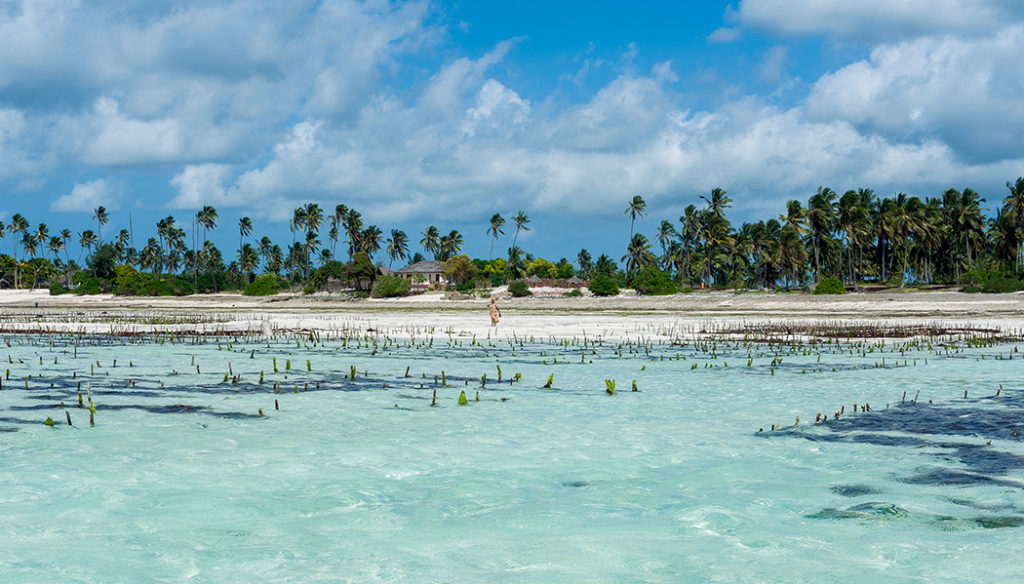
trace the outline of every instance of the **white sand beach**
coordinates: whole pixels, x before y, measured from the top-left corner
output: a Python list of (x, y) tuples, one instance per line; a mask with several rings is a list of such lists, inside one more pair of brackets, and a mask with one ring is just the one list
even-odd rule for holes
[(0, 291), (0, 325), (5, 332), (147, 333), (157, 331), (195, 332), (200, 334), (314, 331), (327, 334), (360, 334), (368, 331), (400, 336), (451, 334), (484, 338), (547, 337), (663, 338), (757, 327), (826, 325), (883, 326), (889, 329), (924, 327), (964, 328), (1011, 333), (1024, 331), (1024, 294), (981, 295), (952, 292), (907, 292), (855, 293), (839, 296), (758, 293), (704, 292), (656, 297), (623, 296), (567, 298), (540, 289), (535, 297), (513, 298), (495, 289), (503, 317), (498, 327), (490, 327), (486, 297), (449, 297), (436, 293), (396, 299), (348, 300), (339, 295), (283, 295), (256, 298), (226, 293), (183, 297), (51, 296), (45, 291)]

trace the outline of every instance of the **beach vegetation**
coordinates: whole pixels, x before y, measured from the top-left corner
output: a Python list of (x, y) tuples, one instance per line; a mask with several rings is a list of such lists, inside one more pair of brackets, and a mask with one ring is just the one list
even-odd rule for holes
[(819, 295), (828, 295), (845, 294), (846, 292), (845, 286), (839, 278), (835, 276), (830, 276), (821, 280), (814, 288), (814, 294)]
[(276, 295), (283, 286), (287, 286), (287, 281), (280, 277), (272, 274), (266, 274), (258, 277), (243, 289), (242, 294), (246, 296), (259, 296)]
[(592, 277), (587, 288), (596, 296), (617, 296), (620, 292), (619, 287), (611, 277), (602, 273), (598, 273)]
[(411, 284), (410, 280), (394, 275), (385, 275), (376, 280), (371, 291), (370, 295), (375, 298), (388, 298), (405, 296), (409, 294), (411, 288)]
[(478, 274), (478, 268), (466, 254), (461, 254), (452, 257), (444, 261), (442, 267), (445, 278), (449, 281), (457, 285), (461, 285), (471, 281)]
[(666, 295), (678, 293), (680, 289), (678, 284), (669, 272), (659, 270), (655, 265), (651, 264), (643, 267), (639, 270), (630, 281), (629, 285), (638, 293), (644, 295)]
[(522, 297), (531, 296), (532, 294), (527, 283), (522, 280), (514, 280), (508, 286), (508, 291), (514, 297)]

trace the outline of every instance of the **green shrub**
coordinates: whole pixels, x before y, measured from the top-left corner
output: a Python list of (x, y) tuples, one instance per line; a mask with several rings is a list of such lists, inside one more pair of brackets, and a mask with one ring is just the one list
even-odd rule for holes
[(1009, 293), (1024, 290), (1024, 280), (1010, 275), (996, 273), (989, 276), (982, 286), (981, 291), (985, 293)]
[(828, 294), (832, 295), (837, 294), (845, 294), (846, 292), (845, 287), (840, 279), (834, 276), (823, 278), (814, 289), (814, 294)]
[(692, 287), (686, 287), (681, 289), (681, 293), (685, 294), (689, 294), (695, 291)]
[(49, 288), (49, 292), (51, 296), (54, 296), (68, 293), (70, 291), (59, 283), (52, 283)]
[(513, 297), (520, 297), (531, 296), (532, 293), (524, 280), (517, 280), (510, 283), (507, 290), (512, 294)]
[(258, 277), (244, 288), (242, 294), (248, 296), (257, 296), (276, 295), (280, 287), (280, 278), (271, 274), (266, 274)]
[(599, 273), (593, 276), (589, 283), (588, 288), (595, 296), (616, 296), (620, 292), (619, 288), (611, 278), (604, 274)]
[(567, 297), (581, 297), (582, 293), (580, 289), (579, 288), (575, 288), (570, 291), (564, 293), (563, 295)]
[(303, 288), (302, 293), (302, 294), (307, 295), (314, 294), (317, 290), (316, 286), (308, 285)]
[(662, 295), (673, 294), (679, 291), (678, 286), (669, 273), (658, 270), (655, 266), (650, 265), (642, 268), (632, 280), (631, 285), (639, 294), (646, 295)]
[(101, 292), (100, 279), (89, 277), (84, 279), (80, 285), (75, 289), (74, 293), (78, 295), (87, 295), (100, 294)]
[(370, 295), (375, 298), (384, 298), (399, 297), (407, 295), (411, 288), (411, 283), (408, 279), (394, 275), (385, 275), (377, 279), (372, 288)]
[(983, 269), (975, 269), (964, 273), (962, 280), (965, 292), (1006, 293), (1024, 290), (1024, 280), (1012, 273), (1002, 273), (995, 271)]

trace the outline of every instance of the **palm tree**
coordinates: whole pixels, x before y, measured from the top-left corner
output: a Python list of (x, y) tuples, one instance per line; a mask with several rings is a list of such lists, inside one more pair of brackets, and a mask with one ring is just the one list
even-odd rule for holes
[(464, 242), (461, 234), (456, 230), (452, 230), (449, 234), (441, 238), (440, 248), (441, 260), (446, 260), (458, 254), (461, 250)]
[(666, 220), (662, 220), (658, 230), (657, 240), (662, 249), (662, 261), (667, 269), (669, 261), (669, 245), (679, 238), (672, 223)]
[(786, 206), (786, 215), (780, 214), (778, 218), (782, 225), (791, 229), (802, 237), (806, 232), (805, 222), (806, 220), (806, 212), (799, 201), (795, 200), (788, 200)]
[(638, 233), (633, 235), (628, 247), (627, 252), (621, 259), (626, 265), (626, 273), (631, 276), (640, 268), (655, 262), (655, 256), (650, 252), (651, 246), (648, 240), (643, 234)]
[(686, 278), (691, 278), (690, 269), (690, 262), (692, 253), (697, 241), (697, 235), (699, 231), (699, 218), (700, 214), (694, 205), (690, 204), (684, 209), (684, 213), (679, 219), (682, 227), (680, 233), (680, 237), (682, 248), (682, 262), (681, 279)]
[(143, 270), (148, 269), (154, 274), (161, 265), (162, 246), (156, 238), (151, 237), (141, 251), (139, 261), (140, 266)]
[[(62, 248), (65, 254), (65, 259), (66, 263), (70, 264), (70, 260), (68, 254), (67, 248), (67, 244), (72, 240), (73, 235), (70, 229), (65, 228), (60, 231), (59, 236), (62, 242)], [(0, 222), (0, 226), (3, 224)], [(2, 226), (0, 229), (2, 231)]]
[[(1008, 214), (1008, 220), (1015, 225), (1019, 229), (1024, 229), (1024, 177), (1018, 177), (1014, 183), (1007, 181), (1006, 185), (1010, 192), (1008, 196), (1003, 199), (1004, 207), (1004, 212)], [(1021, 255), (1024, 255), (1024, 246), (1016, 250), (1014, 260), (1015, 270), (1019, 272), (1020, 268)]]
[(983, 219), (980, 204), (985, 201), (978, 193), (969, 188), (965, 188), (961, 194), (958, 209), (959, 213), (955, 219), (958, 230), (965, 243), (967, 267), (973, 267), (976, 256), (972, 253), (972, 241), (977, 246), (983, 239)]
[(282, 249), (279, 245), (275, 244), (270, 247), (268, 252), (265, 256), (265, 266), (267, 271), (276, 275), (280, 272), (284, 265), (284, 254)]
[(360, 239), (363, 233), (363, 221), (360, 213), (353, 209), (349, 209), (346, 215), (344, 228), (346, 233), (348, 246), (349, 258), (351, 260), (353, 255), (362, 247)]
[(408, 237), (404, 231), (396, 229), (391, 229), (391, 236), (386, 242), (387, 245), (386, 250), (390, 259), (389, 262), (389, 270), (392, 264), (395, 259), (404, 260), (408, 257)]
[(381, 249), (381, 242), (382, 230), (376, 225), (370, 225), (360, 234), (359, 251), (366, 253), (368, 257), (372, 261), (374, 254)]
[(79, 242), (82, 249), (80, 253), (79, 260), (81, 260), (82, 253), (88, 250), (91, 256), (92, 247), (96, 245), (98, 241), (96, 234), (91, 230), (85, 230), (80, 233), (80, 238)]
[(13, 244), (13, 257), (15, 265), (15, 288), (20, 288), (20, 265), (18, 261), (17, 250), (20, 243), (19, 237), (23, 237), (28, 231), (30, 225), (27, 219), (17, 212), (12, 216), (11, 221), (8, 227), (10, 231), (14, 236), (12, 240)]
[(1022, 241), (1022, 231), (1019, 227), (1011, 209), (1007, 206), (1000, 210), (995, 218), (990, 220), (989, 233), (988, 237), (992, 247), (992, 256), (1000, 265), (1005, 266), (1012, 264), (1017, 267), (1018, 254)]
[(250, 244), (246, 243), (240, 247), (238, 265), (241, 272), (248, 276), (247, 280), (251, 280), (251, 277), (259, 262), (259, 255), (255, 248)]
[[(207, 236), (209, 231), (216, 228), (217, 224), (218, 214), (214, 207), (210, 206), (205, 206), (196, 214), (196, 222), (203, 230), (203, 244), (204, 252), (208, 251), (207, 246)], [(194, 267), (194, 275), (197, 279), (197, 274)], [(211, 262), (207, 261), (208, 270)], [(207, 252), (207, 260), (209, 260), (209, 255)]]
[[(301, 206), (294, 209), (292, 218), (289, 221), (289, 229), (292, 234), (292, 249), (294, 249), (296, 244), (295, 239), (295, 235), (296, 231), (302, 231), (306, 223), (305, 212), (305, 208)], [(289, 282), (291, 285), (294, 281), (295, 263), (293, 260), (297, 258), (292, 254), (289, 254), (288, 260), (289, 274)]]
[(259, 254), (263, 259), (265, 265), (269, 258), (270, 251), (273, 245), (271, 240), (268, 236), (263, 236), (259, 242), (258, 250)]
[(791, 284), (797, 282), (797, 271), (805, 265), (807, 252), (798, 233), (786, 224), (780, 231), (774, 259), (776, 267), (784, 274), (783, 280), (785, 288), (789, 290)]
[(489, 255), (489, 262), (493, 257), (493, 250), (494, 242), (498, 239), (499, 235), (504, 235), (504, 232), (501, 228), (507, 221), (502, 217), (500, 213), (494, 213), (490, 219), (490, 225), (486, 233), (492, 236), (492, 238)]
[(108, 213), (104, 206), (99, 206), (94, 211), (93, 220), (97, 221), (98, 225), (98, 241), (102, 242), (102, 226), (109, 222), (109, 218)]
[(577, 263), (579, 267), (581, 275), (585, 277), (589, 277), (589, 275), (593, 269), (593, 262), (590, 253), (585, 249), (581, 249), (577, 257)]
[(838, 195), (831, 189), (826, 187), (819, 187), (816, 193), (810, 197), (806, 216), (809, 227), (809, 235), (814, 253), (814, 264), (815, 282), (820, 281), (820, 257), (823, 243), (832, 231), (835, 218), (835, 203)]
[(516, 248), (517, 239), (520, 232), (523, 231), (531, 231), (526, 225), (530, 222), (529, 218), (521, 209), (513, 219), (513, 222), (516, 226), (516, 234), (513, 241), (513, 248)]
[(647, 205), (641, 195), (635, 195), (631, 201), (629, 202), (625, 211), (624, 215), (629, 216), (631, 220), (630, 233), (630, 246), (632, 244), (634, 225), (635, 220), (638, 216), (642, 218), (646, 213)]
[(330, 227), (328, 236), (331, 242), (331, 246), (332, 256), (336, 255), (336, 246), (338, 239), (340, 229), (343, 225), (347, 217), (349, 209), (345, 204), (337, 204), (334, 212), (330, 217)]
[(867, 210), (860, 204), (861, 198), (855, 190), (848, 190), (840, 199), (837, 206), (836, 221), (837, 227), (843, 234), (844, 244), (846, 251), (849, 273), (849, 279), (855, 291), (858, 289), (857, 277), (854, 269), (853, 254), (852, 248), (856, 245), (859, 249), (867, 232)]
[(433, 253), (435, 257), (439, 254), (440, 238), (440, 234), (438, 229), (435, 225), (431, 225), (422, 233), (423, 237), (419, 243), (426, 253)]
[(731, 208), (732, 199), (727, 196), (725, 190), (716, 187), (712, 190), (710, 198), (703, 196), (699, 197), (708, 203), (708, 208), (714, 215), (720, 219), (725, 219), (724, 209)]
[(918, 230), (919, 215), (921, 210), (921, 203), (919, 199), (901, 192), (896, 195), (893, 204), (892, 222), (894, 242), (898, 243), (901, 254), (903, 267), (900, 277), (900, 288), (904, 287), (908, 272), (908, 265), (912, 238)]
[[(317, 247), (319, 247), (319, 240), (317, 239), (323, 219), (323, 213), (319, 205), (312, 203), (308, 203), (305, 207), (305, 225), (307, 232), (307, 242), (311, 241), (309, 233), (315, 234), (312, 240), (316, 242)], [(305, 276), (308, 277), (308, 270), (310, 262), (310, 254), (312, 250), (307, 244), (306, 249), (306, 259), (305, 264), (306, 268), (306, 272)]]
[(526, 272), (526, 267), (523, 256), (523, 252), (517, 247), (513, 246), (508, 249), (508, 258), (506, 266), (509, 280), (515, 280), (520, 278)]
[(239, 253), (241, 254), (243, 239), (248, 236), (252, 234), (253, 230), (253, 224), (251, 218), (247, 217), (242, 217), (239, 221), (239, 231), (240, 235), (239, 248)]

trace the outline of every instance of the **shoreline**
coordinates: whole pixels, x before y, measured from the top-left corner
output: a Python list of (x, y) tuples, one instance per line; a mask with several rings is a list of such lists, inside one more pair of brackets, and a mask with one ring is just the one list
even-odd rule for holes
[(490, 328), (486, 298), (447, 299), (441, 294), (392, 299), (345, 300), (336, 295), (282, 295), (252, 298), (228, 293), (178, 297), (50, 296), (47, 291), (0, 291), (0, 331), (6, 334), (65, 333), (139, 335), (163, 332), (204, 335), (229, 334), (323, 334), (329, 336), (348, 336), (373, 333), (401, 336), (448, 334), (493, 339), (599, 337), (610, 339), (707, 337), (725, 333), (742, 334), (742, 330), (791, 331), (790, 336), (801, 336), (798, 331), (824, 327), (875, 332), (875, 338), (906, 338), (906, 331), (965, 329), (962, 334), (1002, 334), (1017, 337), (1024, 335), (1024, 294), (968, 294), (957, 292), (879, 292), (826, 296), (748, 292), (700, 292), (657, 297), (620, 296), (609, 298), (584, 297), (580, 298), (555, 297), (501, 298), (502, 323)]

